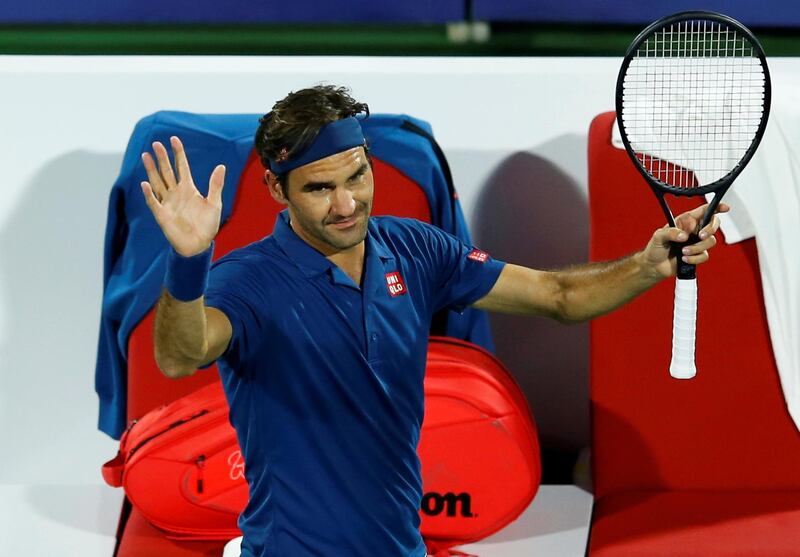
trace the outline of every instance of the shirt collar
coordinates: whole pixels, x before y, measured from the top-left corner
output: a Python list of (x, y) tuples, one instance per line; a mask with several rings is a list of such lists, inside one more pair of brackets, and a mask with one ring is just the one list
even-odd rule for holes
[[(281, 249), (301, 270), (307, 276), (313, 276), (325, 272), (335, 265), (321, 253), (298, 236), (290, 226), (288, 210), (285, 209), (278, 214), (273, 232), (273, 236)], [(391, 260), (395, 258), (375, 232), (373, 218), (368, 221), (366, 259), (373, 255), (383, 260)]]
[(367, 256), (373, 254), (377, 256), (382, 260), (394, 260), (394, 256), (384, 243), (377, 232), (376, 223), (375, 219), (371, 217), (368, 223), (367, 241), (368, 243)]

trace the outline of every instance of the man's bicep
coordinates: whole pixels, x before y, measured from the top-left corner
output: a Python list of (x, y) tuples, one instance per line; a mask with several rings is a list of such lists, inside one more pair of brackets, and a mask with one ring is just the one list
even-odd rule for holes
[(206, 361), (201, 365), (205, 365), (218, 359), (226, 350), (230, 342), (233, 331), (231, 323), (229, 319), (224, 312), (214, 307), (205, 307), (207, 332), (208, 348), (206, 355)]
[(511, 314), (526, 315), (539, 315), (551, 317), (557, 315), (559, 304), (559, 290), (558, 283), (553, 273), (506, 263), (494, 285), (488, 294), (474, 303), (473, 307), (484, 310)]

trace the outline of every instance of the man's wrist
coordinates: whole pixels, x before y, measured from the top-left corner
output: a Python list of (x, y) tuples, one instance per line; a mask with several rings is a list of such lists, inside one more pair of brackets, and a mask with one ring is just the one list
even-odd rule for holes
[(214, 244), (213, 241), (205, 251), (189, 257), (182, 256), (170, 245), (168, 253), (164, 285), (171, 297), (182, 302), (188, 302), (200, 298), (205, 292), (207, 285), (209, 271), (213, 254)]
[(646, 250), (643, 250), (633, 254), (632, 258), (638, 274), (643, 280), (647, 282), (649, 286), (654, 285), (666, 278), (658, 269), (658, 266), (653, 264), (647, 257)]

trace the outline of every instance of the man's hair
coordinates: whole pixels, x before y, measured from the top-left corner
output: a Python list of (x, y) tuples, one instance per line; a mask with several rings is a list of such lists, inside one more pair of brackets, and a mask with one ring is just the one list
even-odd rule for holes
[[(269, 161), (281, 158), (291, 158), (305, 149), (315, 140), (321, 128), (330, 123), (341, 119), (360, 114), (369, 115), (368, 104), (358, 102), (350, 96), (349, 88), (330, 85), (319, 85), (290, 93), (283, 99), (276, 102), (271, 111), (262, 117), (255, 136), (255, 148), (265, 168), (270, 168)], [(285, 189), (286, 173), (277, 175), (277, 179)]]

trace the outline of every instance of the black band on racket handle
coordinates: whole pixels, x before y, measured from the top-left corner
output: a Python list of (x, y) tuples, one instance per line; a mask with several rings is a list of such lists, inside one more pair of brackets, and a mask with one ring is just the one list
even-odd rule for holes
[(692, 279), (696, 279), (696, 265), (684, 262), (682, 259), (682, 248), (691, 245), (698, 243), (701, 240), (697, 234), (691, 234), (686, 242), (674, 244), (675, 253), (677, 258), (677, 278), (683, 280)]

